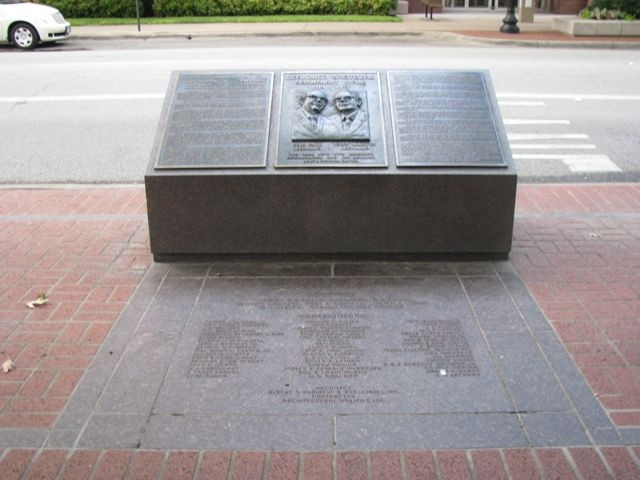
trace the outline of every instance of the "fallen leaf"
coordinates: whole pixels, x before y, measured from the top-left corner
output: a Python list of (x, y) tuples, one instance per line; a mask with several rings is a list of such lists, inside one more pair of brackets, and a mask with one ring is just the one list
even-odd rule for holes
[(4, 373), (8, 373), (16, 367), (15, 363), (10, 359), (7, 359), (6, 361), (2, 363), (2, 369)]
[(37, 299), (30, 302), (27, 302), (26, 305), (28, 308), (33, 309), (37, 306), (40, 306), (45, 304), (48, 303), (48, 299), (45, 293), (43, 291), (37, 298)]

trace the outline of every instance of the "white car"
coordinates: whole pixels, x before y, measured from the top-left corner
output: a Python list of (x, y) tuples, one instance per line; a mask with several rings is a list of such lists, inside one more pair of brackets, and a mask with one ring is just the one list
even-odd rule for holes
[(68, 38), (71, 31), (71, 26), (57, 9), (51, 7), (18, 0), (0, 0), (0, 43), (10, 43), (21, 49), (31, 49), (36, 47), (39, 42), (52, 42)]

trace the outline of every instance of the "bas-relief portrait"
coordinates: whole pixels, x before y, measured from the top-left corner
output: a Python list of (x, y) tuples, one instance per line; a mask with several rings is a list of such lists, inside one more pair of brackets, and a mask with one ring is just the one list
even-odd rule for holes
[(293, 111), (292, 126), (292, 141), (334, 141), (357, 140), (361, 141), (370, 140), (370, 136), (367, 101), (366, 93), (351, 89), (341, 89), (331, 92), (327, 92), (323, 90), (313, 90), (295, 93), (298, 107)]

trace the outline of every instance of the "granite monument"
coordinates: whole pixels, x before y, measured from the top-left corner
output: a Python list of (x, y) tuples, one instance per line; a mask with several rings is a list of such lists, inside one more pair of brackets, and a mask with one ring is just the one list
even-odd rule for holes
[(485, 254), (506, 257), (510, 251), (517, 176), (488, 72), (416, 70), (408, 71), (224, 72), (175, 72), (171, 78), (149, 166), (145, 177), (152, 253), (157, 261), (195, 255), (244, 254)]

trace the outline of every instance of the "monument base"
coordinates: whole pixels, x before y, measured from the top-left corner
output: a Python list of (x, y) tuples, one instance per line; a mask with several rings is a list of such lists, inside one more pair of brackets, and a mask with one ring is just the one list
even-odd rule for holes
[(413, 170), (394, 174), (367, 172), (304, 173), (250, 174), (246, 172), (213, 171), (199, 172), (154, 172), (147, 175), (146, 184), (152, 251), (156, 259), (179, 254), (272, 254), (413, 253), (498, 253), (507, 256), (511, 246), (516, 184), (516, 177), (501, 170), (454, 173), (417, 172)]

